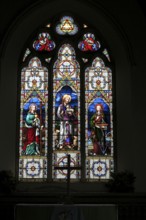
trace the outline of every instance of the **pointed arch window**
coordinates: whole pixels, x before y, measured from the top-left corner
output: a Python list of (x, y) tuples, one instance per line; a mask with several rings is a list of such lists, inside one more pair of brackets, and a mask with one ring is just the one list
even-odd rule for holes
[(71, 158), (71, 166), (81, 166), (85, 168), (81, 170), (72, 170), (71, 175), (71, 181), (80, 181), (82, 178), (87, 181), (100, 181), (110, 179), (110, 172), (114, 170), (114, 145), (113, 132), (114, 126), (113, 121), (112, 64), (110, 55), (102, 39), (100, 40), (97, 32), (86, 24), (76, 20), (69, 16), (64, 16), (56, 23), (51, 23), (43, 26), (40, 31), (31, 38), (21, 60), (21, 78), (20, 101), (20, 116), (19, 143), (19, 181), (64, 181), (67, 177), (67, 171), (55, 168), (55, 166), (60, 167), (67, 165), (67, 155), (70, 154)]
[[(57, 163), (58, 166), (62, 166), (62, 164), (67, 162), (67, 154), (71, 154), (71, 162), (73, 166), (79, 165), (80, 161), (80, 95), (79, 97), (80, 91), (80, 67), (77, 61), (76, 62), (76, 57), (75, 52), (73, 48), (70, 44), (63, 44), (59, 50), (58, 54), (58, 58), (54, 65), (53, 70), (53, 129), (54, 133), (53, 137), (54, 167)], [(54, 171), (54, 179), (63, 178), (67, 176), (63, 174), (65, 171), (58, 170)], [(78, 171), (73, 171), (71, 174), (71, 179), (78, 179), (80, 175)]]
[[(86, 159), (87, 178), (92, 179), (109, 179), (110, 173), (113, 169), (113, 127), (112, 96), (112, 73), (110, 68), (106, 67), (102, 59), (98, 57), (93, 60), (92, 66), (86, 69), (85, 76), (86, 87), (85, 94), (86, 116), (86, 155), (87, 161)], [(93, 155), (95, 157), (90, 157)]]
[(22, 69), (21, 76), (21, 88), (20, 111), (20, 127), (19, 150), (19, 178), (28, 180), (35, 179), (35, 178), (45, 180), (47, 177), (47, 155), (48, 147), (47, 149), (48, 143), (48, 72), (47, 68), (43, 67), (40, 60), (36, 56), (29, 61), (28, 67)]

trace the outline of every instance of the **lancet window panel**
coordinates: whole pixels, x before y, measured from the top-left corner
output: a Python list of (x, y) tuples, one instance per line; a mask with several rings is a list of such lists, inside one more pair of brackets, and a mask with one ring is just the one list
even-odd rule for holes
[(114, 170), (113, 163), (113, 117), (112, 94), (112, 73), (110, 68), (106, 67), (102, 59), (98, 57), (93, 60), (92, 66), (86, 69), (85, 78), (85, 83), (86, 89), (85, 93), (86, 121), (86, 168), (87, 172), (86, 175), (87, 179), (91, 180), (98, 179), (110, 179), (110, 172)]
[[(58, 54), (58, 58), (54, 65), (53, 70), (54, 75), (53, 80), (53, 129), (54, 133), (53, 138), (53, 145), (54, 157), (55, 159), (53, 165), (54, 168), (60, 164), (60, 160), (62, 164), (68, 159), (63, 155), (68, 152), (71, 156), (72, 166), (77, 166), (80, 162), (79, 158), (81, 157), (80, 152), (80, 77), (79, 79), (80, 70), (79, 63), (76, 61), (75, 52), (71, 45), (67, 44), (63, 44), (59, 50)], [(59, 179), (57, 178), (63, 179), (67, 177), (67, 172), (59, 170), (54, 169), (53, 174), (53, 179)], [(72, 171), (71, 179), (76, 179), (80, 178), (80, 171)], [(77, 173), (74, 176), (73, 173)]]
[(21, 89), (20, 112), (20, 124), (19, 147), (19, 181), (25, 181), (30, 180), (34, 181), (34, 179), (38, 180), (43, 179), (41, 180), (46, 180), (47, 176), (47, 162), (48, 140), (48, 72), (47, 68), (42, 66), (40, 61), (36, 56), (29, 61), (28, 67), (23, 68), (21, 72)]

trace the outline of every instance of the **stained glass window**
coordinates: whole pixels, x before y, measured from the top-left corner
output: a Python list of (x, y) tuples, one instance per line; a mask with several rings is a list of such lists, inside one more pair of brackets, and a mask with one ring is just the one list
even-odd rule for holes
[[(76, 57), (74, 49), (68, 44), (64, 44), (60, 49), (58, 54), (58, 58), (54, 65), (53, 72), (53, 132), (54, 130), (53, 141), (54, 165), (61, 166), (67, 161), (66, 155), (69, 153), (71, 157), (72, 166), (77, 166), (80, 162), (80, 98), (80, 67), (77, 61), (76, 62)], [(67, 173), (60, 170), (54, 170), (54, 179), (61, 178), (66, 178)], [(71, 175), (71, 178), (76, 179), (80, 178), (80, 172), (74, 170)]]
[(86, 111), (86, 153), (87, 161), (86, 159), (87, 178), (92, 179), (109, 179), (111, 170), (113, 172), (113, 129), (112, 96), (112, 74), (110, 68), (106, 67), (102, 59), (97, 57), (93, 61), (92, 66), (86, 69), (85, 73), (85, 77), (86, 89), (85, 93), (86, 101), (85, 99)]
[(36, 56), (30, 60), (28, 67), (22, 69), (21, 74), (21, 90), (20, 113), (20, 125), (19, 158), (19, 179), (22, 180), (31, 179), (35, 179), (40, 180), (38, 179), (46, 180), (47, 176), (47, 160), (48, 140), (47, 141), (48, 128), (48, 72), (46, 68), (42, 66), (40, 61)]
[(112, 65), (112, 60), (108, 49), (105, 49), (106, 44), (94, 29), (85, 21), (82, 22), (70, 16), (65, 15), (61, 19), (57, 18), (53, 21), (49, 20), (48, 24), (44, 24), (40, 31), (31, 38), (28, 47), (24, 48), (24, 53), (22, 57), (21, 80), (20, 103), (19, 156), (19, 180), (22, 181), (65, 181), (67, 178), (67, 169), (61, 169), (68, 166), (68, 162), (67, 158), (70, 154), (70, 166), (74, 168), (82, 166), (81, 170), (77, 169), (72, 169), (70, 175), (71, 181), (99, 181), (110, 179), (110, 172), (114, 170), (114, 144), (113, 131), (114, 127), (113, 120), (113, 116)]

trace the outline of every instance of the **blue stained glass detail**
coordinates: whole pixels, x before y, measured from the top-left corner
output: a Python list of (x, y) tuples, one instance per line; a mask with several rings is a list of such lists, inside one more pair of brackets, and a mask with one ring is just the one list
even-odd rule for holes
[(37, 51), (52, 51), (55, 47), (56, 46), (54, 41), (52, 40), (51, 39), (50, 34), (48, 33), (40, 33), (37, 40), (35, 40), (33, 44), (33, 48)]
[(76, 93), (68, 86), (64, 86), (56, 95), (56, 99), (54, 100), (56, 100), (55, 105), (55, 107), (58, 107), (60, 105), (62, 98), (65, 94), (67, 94), (71, 96), (71, 104), (73, 107), (77, 106), (77, 102), (78, 98)]
[(105, 176), (107, 172), (107, 167), (105, 162), (101, 161), (97, 161), (93, 162), (92, 168), (93, 176), (100, 177)]
[(80, 41), (78, 45), (78, 48), (82, 51), (93, 51), (91, 52), (99, 50), (100, 46), (100, 45), (99, 41), (96, 41), (95, 38), (94, 34), (90, 33), (86, 33), (85, 35), (84, 33), (83, 40), (84, 41)]

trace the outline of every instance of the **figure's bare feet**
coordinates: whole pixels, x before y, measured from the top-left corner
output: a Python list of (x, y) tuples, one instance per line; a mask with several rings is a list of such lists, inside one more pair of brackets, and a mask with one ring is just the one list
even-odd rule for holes
[(69, 145), (66, 146), (70, 149), (73, 148)]
[(60, 144), (59, 149), (62, 149), (63, 147), (63, 145), (61, 145)]

